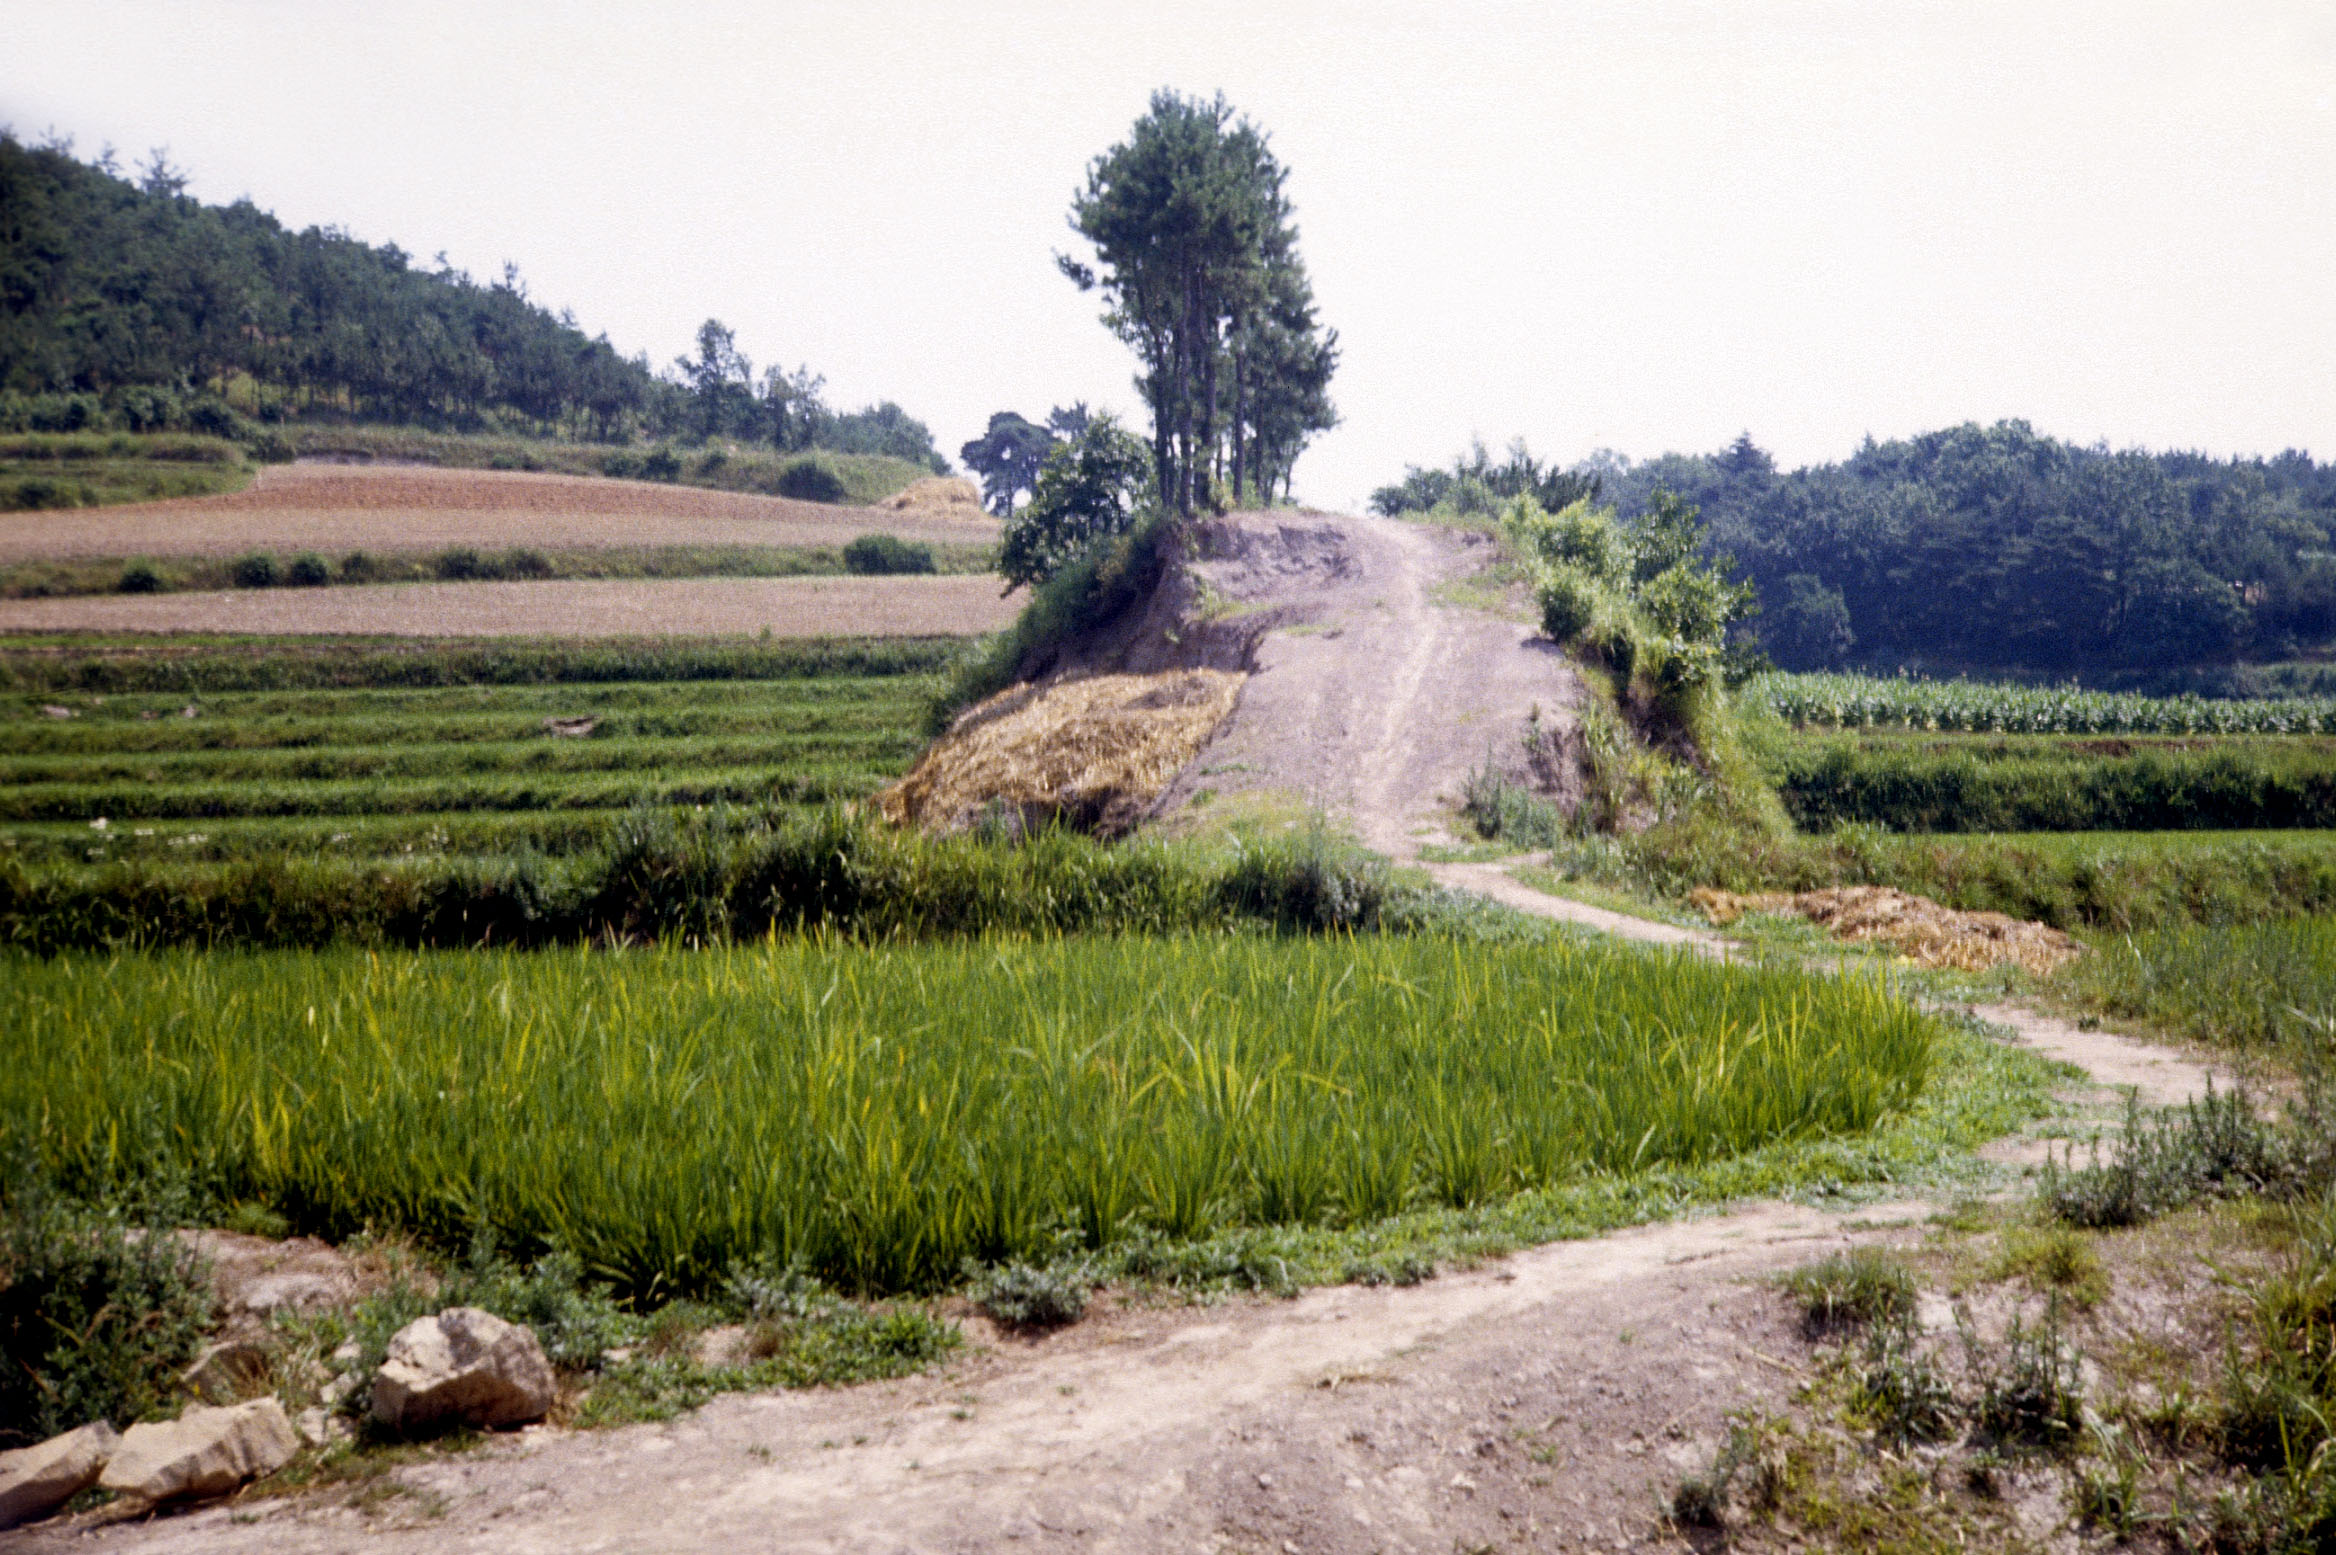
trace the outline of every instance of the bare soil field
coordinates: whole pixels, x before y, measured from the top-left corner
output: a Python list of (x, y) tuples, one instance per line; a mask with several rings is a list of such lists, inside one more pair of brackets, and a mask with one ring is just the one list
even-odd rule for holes
[(974, 635), (999, 629), (1016, 615), (1021, 601), (1000, 599), (997, 578), (984, 575), (475, 582), (0, 600), (0, 630), (178, 632), (283, 635), (353, 634), (428, 637), (611, 637), (755, 635), (767, 629), (775, 637)]
[(0, 565), (64, 558), (240, 554), (251, 551), (424, 552), (460, 545), (480, 549), (680, 545), (839, 546), (864, 533), (881, 532), (949, 544), (994, 540), (998, 525), (978, 510), (938, 504), (861, 508), (639, 481), (411, 466), (296, 464), (266, 468), (248, 489), (231, 494), (92, 509), (45, 510), (0, 515)]

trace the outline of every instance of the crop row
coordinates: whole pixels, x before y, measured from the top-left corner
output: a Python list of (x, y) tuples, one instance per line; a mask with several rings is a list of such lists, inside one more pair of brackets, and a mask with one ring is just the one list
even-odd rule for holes
[(2336, 698), (2217, 700), (2191, 696), (2161, 698), (2080, 689), (1831, 674), (1773, 674), (1758, 677), (1746, 690), (1748, 701), (1794, 724), (1846, 728), (1898, 727), (1971, 732), (2097, 734), (2336, 734)]
[(226, 1194), (272, 1202), (307, 1230), (394, 1226), (442, 1243), (491, 1227), (509, 1247), (564, 1246), (631, 1288), (699, 1289), (741, 1260), (794, 1258), (862, 1292), (932, 1289), (965, 1260), (1042, 1257), (1063, 1230), (1096, 1247), (1147, 1231), (1185, 1239), (1234, 1223), (1366, 1223), (1426, 1202), (1465, 1207), (1595, 1174), (1712, 1160), (1783, 1141), (1861, 1131), (1913, 1101), (1926, 1081), (1933, 1035), (1929, 1020), (1878, 982), (1561, 942), (1503, 949), (1427, 939), (1103, 938), (863, 948), (792, 939), (727, 950), (535, 954), (274, 953), (233, 959), (181, 953), (16, 961), (0, 979), (0, 1022), (46, 1036), (0, 1072), (0, 1129), (70, 1180), (101, 1184), (167, 1164)]

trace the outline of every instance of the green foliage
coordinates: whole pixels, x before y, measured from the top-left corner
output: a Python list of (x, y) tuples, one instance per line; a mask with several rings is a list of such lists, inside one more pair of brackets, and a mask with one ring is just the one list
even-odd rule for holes
[(1784, 1280), (1785, 1288), (1801, 1304), (1804, 1330), (1813, 1338), (1850, 1328), (1909, 1319), (1914, 1315), (1916, 1293), (1913, 1277), (1901, 1261), (1882, 1249), (1860, 1248), (1838, 1253), (1791, 1271)]
[(1093, 417), (1079, 435), (1055, 447), (1042, 467), (1031, 502), (1005, 522), (998, 568), (1010, 587), (1042, 584), (1107, 540), (1127, 533), (1154, 492), (1149, 451), (1106, 413)]
[[(1534, 1188), (1864, 1131), (1916, 1101), (1930, 1073), (1933, 1023), (1881, 983), (1569, 942), (1457, 951), (1441, 939), (1124, 938), (863, 948), (789, 939), (714, 952), (195, 954), (15, 962), (0, 989), (11, 1026), (35, 1011), (52, 1038), (0, 1074), (0, 1119), (66, 1180), (97, 1187), (149, 1156), (182, 1161), (207, 1192), (274, 1203), (301, 1228), (335, 1235), (371, 1222), (457, 1245), (486, 1228), (512, 1248), (561, 1246), (631, 1291), (707, 1289), (733, 1266), (767, 1256), (861, 1291), (933, 1288), (969, 1258), (1030, 1262), (1068, 1225), (1096, 1247), (1128, 1240), (1140, 1224), (1176, 1241), (1258, 1220), (1258, 1182), (1292, 1151), (1314, 1154), (1334, 1187), (1325, 1217), (1378, 1215), (1418, 1198), (1460, 1207)], [(1231, 1271), (1270, 1269), (1277, 1254), (1265, 1242), (1207, 1252)], [(638, 1130), (652, 1121), (662, 1144), (644, 1155)]]
[[(25, 1446), (99, 1418), (121, 1427), (165, 1412), (176, 1403), (176, 1374), (191, 1358), (210, 1324), (212, 1301), (208, 1282), (189, 1251), (173, 1237), (152, 1232), (133, 1236), (120, 1219), (61, 1198), (38, 1171), (20, 1173), (0, 1210), (0, 1450)], [(19, 1149), (30, 1141), (20, 1129), (11, 1131)]]
[(1121, 613), (1149, 597), (1158, 582), (1173, 532), (1164, 513), (1137, 520), (1126, 532), (1075, 553), (1032, 590), (1021, 613), (1009, 627), (978, 644), (959, 659), (944, 690), (934, 700), (927, 731), (938, 735), (958, 712), (1041, 671), (1062, 648), (1117, 618)]
[(281, 580), (278, 565), (273, 556), (263, 552), (254, 552), (238, 558), (232, 565), (231, 576), (234, 586), (240, 588), (263, 588), (275, 586)]
[(1863, 447), (1844, 461), (1782, 473), (1748, 438), (1715, 455), (1602, 462), (1606, 496), (1627, 516), (1643, 512), (1657, 488), (1680, 493), (1710, 517), (1714, 552), (1738, 559), (1761, 592), (1772, 648), (1797, 667), (1840, 666), (1851, 652), (1877, 664), (1993, 666), (2020, 671), (2210, 668), (2238, 654), (2281, 659), (2336, 637), (2336, 570), (2329, 539), (2336, 516), (2336, 471), (2294, 450), (2266, 460), (2072, 446), (2010, 420), (1987, 428), (1970, 424)]
[(1958, 1404), (1933, 1355), (1922, 1348), (1910, 1301), (1869, 1324), (1854, 1376), (1851, 1408), (1893, 1445), (1942, 1441), (1953, 1434), (1957, 1424)]
[(2244, 925), (2178, 927), (2106, 941), (2065, 975), (2066, 993), (2081, 1006), (2120, 1018), (2146, 1021), (2152, 1028), (2221, 1046), (2336, 1059), (2336, 919), (2320, 916)]
[(1532, 456), (1521, 438), (1510, 445), (1506, 460), (1496, 465), (1480, 439), (1454, 460), (1450, 470), (1407, 467), (1401, 482), (1374, 490), (1369, 500), (1370, 510), (1382, 516), (1429, 515), (1454, 518), (1488, 517), (1512, 508), (1521, 499), (1528, 499), (1546, 513), (1561, 514), (1580, 505), (1585, 509), (1599, 496), (1600, 480), (1596, 474), (1563, 471)]
[(1763, 742), (1761, 765), (1796, 824), (1815, 831), (1858, 821), (1904, 832), (1989, 832), (2295, 829), (2336, 827), (2336, 745), (2323, 738), (2236, 738), (2183, 742), (2124, 738), (2083, 741), (2053, 736), (1939, 737), (1868, 735), (1793, 735)]
[(125, 594), (139, 594), (159, 592), (162, 581), (151, 563), (140, 560), (129, 563), (122, 571), (116, 585), (116, 591)]
[(2044, 687), (1955, 680), (1939, 681), (1840, 674), (1770, 674), (1753, 681), (1746, 700), (1796, 726), (1847, 729), (1886, 728), (2013, 734), (2279, 735), (2336, 733), (2336, 697), (2225, 700), (2189, 695), (2163, 698), (2085, 690), (2075, 686)]
[(1014, 1262), (986, 1269), (974, 1268), (967, 1285), (967, 1295), (984, 1314), (1009, 1329), (1038, 1330), (1059, 1327), (1078, 1321), (1085, 1313), (1092, 1276), (1083, 1259), (1042, 1265)]
[(776, 484), (776, 494), (794, 499), (822, 503), (841, 503), (849, 497), (849, 489), (842, 475), (827, 460), (814, 456), (803, 456), (790, 461), (781, 468)]
[(872, 533), (859, 536), (843, 548), (842, 558), (847, 572), (864, 575), (931, 574), (937, 570), (932, 547), (927, 543), (906, 541), (890, 534)]
[(1326, 389), (1339, 357), (1335, 331), (1321, 332), (1284, 185), (1287, 176), (1261, 131), (1235, 115), (1221, 95), (1211, 102), (1158, 91), (1127, 139), (1094, 160), (1072, 207), (1072, 227), (1094, 248), (1096, 266), (1058, 255), (1058, 266), (1082, 291), (1101, 286), (1105, 323), (1141, 357), (1138, 385), (1152, 413), (1157, 499), (1172, 512), (1189, 515), (1209, 500), (1220, 465), (1233, 500), (1287, 486), (1296, 459), (1311, 436), (1337, 423)]
[(2052, 1296), (2041, 1321), (2031, 1324), (2016, 1312), (2000, 1347), (1981, 1344), (1966, 1328), (1964, 1337), (1972, 1371), (1980, 1386), (1973, 1419), (1982, 1439), (2005, 1446), (2059, 1448), (2074, 1442), (2082, 1430), (2084, 1398), (2080, 1354), (2064, 1339), (2060, 1297)]
[(2312, 1070), (2303, 1093), (2283, 1119), (2269, 1123), (2260, 1117), (2244, 1092), (2213, 1090), (2179, 1108), (2150, 1117), (2130, 1100), (2124, 1129), (2104, 1162), (2096, 1147), (2088, 1163), (2078, 1167), (2073, 1156), (2047, 1163), (2038, 1195), (2047, 1212), (2066, 1224), (2089, 1229), (2137, 1225), (2203, 1199), (2267, 1194), (2292, 1197), (2336, 1179), (2336, 1098), (2319, 1070)]
[(313, 552), (305, 552), (294, 557), (284, 573), (284, 581), (294, 587), (314, 587), (323, 586), (331, 582), (332, 574), (330, 566), (323, 557)]

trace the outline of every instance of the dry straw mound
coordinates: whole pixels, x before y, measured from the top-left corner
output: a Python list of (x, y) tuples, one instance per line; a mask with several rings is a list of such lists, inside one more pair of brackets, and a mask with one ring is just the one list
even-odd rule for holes
[(979, 491), (970, 481), (955, 477), (929, 477), (913, 483), (878, 504), (884, 510), (907, 514), (924, 519), (961, 520), (980, 523), (992, 522), (992, 517), (983, 506)]
[(970, 708), (903, 778), (874, 798), (886, 820), (931, 831), (959, 830), (1001, 810), (1027, 828), (1058, 818), (1084, 829), (1109, 834), (1130, 830), (1230, 713), (1246, 674), (1195, 668), (1152, 675), (1106, 675), (1037, 688), (1025, 683)]
[(1883, 887), (1843, 887), (1792, 894), (1776, 893), (1742, 895), (1706, 888), (1690, 892), (1690, 900), (1716, 925), (1726, 925), (1747, 912), (1799, 915), (1823, 927), (1840, 940), (1885, 942), (1920, 965), (1980, 972), (2010, 961), (2037, 975), (2051, 974), (2086, 948), (2066, 934), (2045, 925), (1990, 912), (1965, 912), (1947, 908), (1926, 898)]

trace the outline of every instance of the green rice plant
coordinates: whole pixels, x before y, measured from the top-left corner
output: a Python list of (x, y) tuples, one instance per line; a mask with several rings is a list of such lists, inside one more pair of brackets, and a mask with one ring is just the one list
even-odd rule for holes
[(2089, 691), (2073, 686), (2050, 687), (1837, 674), (1772, 673), (1758, 677), (1747, 689), (1748, 699), (1794, 725), (1848, 729), (1899, 728), (2033, 734), (2336, 734), (2336, 697), (2224, 700), (2190, 696), (2154, 698), (2136, 694)]
[[(1413, 1183), (1450, 1200), (1727, 1158), (1777, 1143), (1859, 1133), (1914, 1102), (1929, 1072), (1932, 1022), (1882, 983), (1558, 941), (1509, 948), (1424, 938), (1234, 937), (961, 942), (870, 947), (781, 939), (708, 951), (185, 953), (10, 960), (0, 981), (0, 1029), (43, 1033), (0, 1074), (0, 1144), (31, 1152), (70, 1185), (98, 1188), (170, 1163), (222, 1198), (266, 1200), (303, 1229), (338, 1235), (372, 1223), (459, 1248), (483, 1229), (520, 1252), (559, 1246), (626, 1291), (706, 1289), (736, 1264), (792, 1260), (853, 1290), (926, 1289), (948, 1281), (969, 1256), (997, 1263), (1049, 1256), (1056, 1225), (1101, 1248), (1147, 1233), (1177, 1242), (1266, 1221), (1258, 1182), (1301, 1150), (1323, 1157), (1310, 1173), (1375, 1191), (1309, 1201), (1323, 1219), (1359, 1219), (1403, 1204)], [(1022, 1208), (1001, 1216), (990, 1184), (1014, 1181)], [(1267, 1270), (1235, 1247), (1228, 1270)]]

